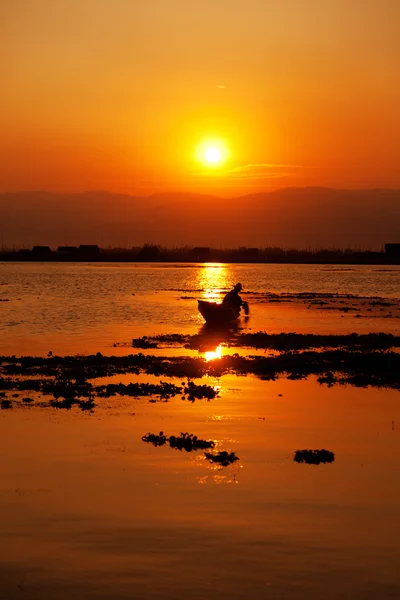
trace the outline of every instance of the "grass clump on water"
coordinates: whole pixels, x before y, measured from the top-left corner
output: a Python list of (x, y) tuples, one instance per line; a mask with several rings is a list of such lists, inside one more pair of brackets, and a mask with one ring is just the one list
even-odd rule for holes
[(335, 457), (334, 453), (325, 449), (318, 450), (305, 449), (301, 450), (296, 450), (294, 457), (294, 461), (298, 463), (302, 463), (318, 465), (322, 463), (331, 463), (334, 461)]
[(205, 456), (209, 462), (218, 464), (225, 467), (230, 465), (239, 460), (239, 457), (233, 452), (228, 453), (227, 451), (221, 451), (217, 453), (204, 452)]
[(168, 437), (161, 431), (159, 434), (149, 433), (142, 437), (142, 441), (153, 444), (155, 446), (162, 446), (166, 444), (173, 448), (181, 451), (184, 450), (187, 452), (195, 451), (212, 448), (216, 445), (212, 440), (203, 440), (192, 434), (182, 432), (178, 437), (173, 435)]

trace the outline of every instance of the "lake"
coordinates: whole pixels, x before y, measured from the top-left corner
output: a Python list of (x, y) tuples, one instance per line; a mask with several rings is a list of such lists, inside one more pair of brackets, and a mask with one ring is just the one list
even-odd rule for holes
[[(345, 267), (328, 265), (249, 265), (126, 264), (94, 263), (90, 264), (56, 263), (0, 263), (0, 322), (1, 350), (3, 354), (22, 354), (69, 353), (116, 352), (113, 343), (129, 343), (133, 337), (158, 333), (185, 332), (194, 333), (201, 328), (203, 321), (197, 310), (197, 299), (217, 299), (239, 280), (244, 286), (243, 298), (249, 301), (251, 312), (247, 328), (252, 330), (309, 332), (399, 331), (399, 320), (386, 319), (387, 311), (376, 306), (361, 319), (355, 320), (354, 305), (347, 314), (323, 305), (324, 310), (309, 310), (310, 302), (299, 302), (299, 297), (279, 299), (279, 306), (260, 295), (266, 292), (280, 294), (286, 293), (345, 294), (370, 298), (381, 296), (391, 299), (400, 297), (400, 267), (362, 266)], [(363, 308), (361, 299), (356, 307)], [(322, 306), (315, 303), (310, 308)]]
[[(382, 383), (354, 380), (354, 384), (324, 382), (317, 368), (304, 374), (283, 369), (276, 377), (254, 369), (217, 369), (224, 359), (254, 361), (282, 354), (270, 348), (235, 346), (235, 336), (263, 331), (272, 334), (287, 332), (322, 335), (381, 332), (399, 336), (400, 267), (299, 265), (212, 265), (2, 263), (0, 269), (1, 402), (0, 421), (0, 515), (2, 542), (0, 554), (0, 598), (65, 599), (195, 599), (368, 599), (400, 597), (400, 516), (400, 396), (395, 377)], [(239, 280), (244, 285), (243, 296), (250, 304), (250, 319), (241, 319), (235, 331), (209, 339), (197, 309), (197, 299), (218, 299)], [(57, 404), (47, 388), (37, 388), (34, 381), (71, 383), (68, 372), (80, 377), (82, 394), (86, 385), (125, 385), (125, 393), (96, 394), (94, 406)], [(213, 443), (212, 453), (225, 452), (238, 458), (225, 466), (211, 459), (202, 449), (178, 450), (170, 441), (157, 446), (142, 439), (149, 432), (170, 437), (186, 432)], [(209, 369), (190, 378), (193, 384), (215, 390), (215, 398), (189, 397), (187, 375), (169, 373), (175, 359), (186, 367)], [(334, 460), (315, 464), (299, 463), (294, 460), (297, 449), (325, 449), (334, 453)], [(156, 340), (160, 334), (178, 334), (211, 343), (207, 347)], [(177, 391), (166, 396), (151, 390), (161, 382), (175, 384)], [(83, 375), (83, 369), (104, 366), (111, 354), (113, 370)], [(155, 339), (155, 348), (132, 347), (132, 339)], [(323, 346), (314, 357), (313, 362), (330, 354)], [(376, 361), (384, 360), (387, 349), (376, 350)], [(146, 361), (146, 370), (128, 366)], [(150, 366), (157, 360), (165, 360), (158, 370)], [(359, 350), (347, 349), (343, 361)], [(10, 355), (34, 357), (23, 362)], [(301, 364), (302, 352), (294, 357)], [(140, 393), (130, 391), (137, 384)]]

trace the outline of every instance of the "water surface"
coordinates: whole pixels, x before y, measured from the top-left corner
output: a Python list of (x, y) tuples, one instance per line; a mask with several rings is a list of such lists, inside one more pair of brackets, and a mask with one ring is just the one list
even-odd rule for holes
[[(320, 385), (314, 376), (300, 382), (281, 378), (273, 382), (231, 374), (195, 381), (215, 387), (219, 395), (211, 401), (174, 399), (112, 397), (98, 400), (93, 412), (55, 409), (33, 392), (31, 404), (22, 403), (25, 392), (4, 393), (14, 408), (0, 411), (0, 516), (2, 540), (0, 555), (0, 598), (10, 600), (24, 597), (35, 600), (104, 599), (175, 600), (182, 597), (198, 600), (257, 598), (295, 600), (400, 598), (400, 521), (400, 395), (397, 389)], [(0, 300), (0, 329), (2, 354), (90, 353), (100, 351), (106, 354), (141, 352), (130, 345), (133, 337), (163, 333), (199, 333), (203, 324), (196, 310), (197, 298), (221, 298), (225, 290), (240, 280), (251, 307), (250, 319), (239, 324), (246, 331), (342, 333), (377, 331), (398, 332), (399, 268), (271, 265), (94, 265), (9, 263), (0, 265)], [(186, 431), (216, 443), (216, 450), (235, 452), (240, 459), (226, 468), (209, 462), (202, 451), (189, 453), (142, 442), (145, 433), (162, 431), (174, 436)], [(311, 465), (294, 463), (296, 449), (327, 449), (336, 455), (333, 464)], [(114, 375), (112, 381), (158, 382), (156, 375)], [(317, 294), (352, 294), (351, 299), (340, 296), (326, 302), (321, 296), (300, 298), (302, 291)], [(182, 353), (188, 350), (161, 348), (157, 353)], [(232, 352), (252, 353), (255, 349), (233, 348)], [(272, 301), (264, 292), (279, 294)]]
[(220, 300), (225, 292), (239, 280), (244, 286), (243, 298), (249, 301), (251, 312), (246, 328), (250, 330), (343, 333), (374, 331), (398, 332), (400, 319), (388, 319), (386, 310), (378, 306), (358, 320), (353, 309), (346, 314), (337, 310), (317, 310), (318, 305), (302, 302), (265, 303), (262, 293), (283, 293), (350, 294), (360, 297), (381, 297), (398, 300), (400, 296), (400, 267), (365, 266), (341, 267), (318, 265), (203, 265), (145, 264), (1, 263), (0, 268), (0, 301), (0, 319), (1, 353), (6, 354), (45, 354), (49, 351), (60, 354), (70, 353), (117, 352), (113, 347), (114, 343), (128, 343), (135, 337), (160, 333), (197, 333), (204, 322), (197, 310), (197, 299), (204, 298)]

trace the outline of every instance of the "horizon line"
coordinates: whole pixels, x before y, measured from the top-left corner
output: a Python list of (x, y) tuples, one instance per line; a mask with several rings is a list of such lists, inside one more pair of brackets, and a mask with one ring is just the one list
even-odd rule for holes
[(0, 196), (26, 194), (43, 194), (66, 195), (104, 194), (144, 198), (148, 198), (156, 196), (181, 195), (203, 196), (223, 199), (232, 198), (239, 198), (267, 194), (271, 194), (288, 190), (312, 190), (335, 191), (358, 192), (387, 191), (385, 192), (400, 192), (400, 187), (384, 187), (380, 186), (368, 187), (340, 187), (317, 185), (306, 185), (304, 186), (297, 185), (293, 186), (287, 186), (256, 192), (250, 192), (238, 195), (221, 196), (217, 194), (201, 192), (176, 190), (169, 190), (161, 192), (153, 192), (149, 194), (139, 194), (127, 192), (119, 192), (106, 189), (84, 189), (77, 191), (54, 191), (46, 189), (25, 189), (10, 191), (0, 191)]

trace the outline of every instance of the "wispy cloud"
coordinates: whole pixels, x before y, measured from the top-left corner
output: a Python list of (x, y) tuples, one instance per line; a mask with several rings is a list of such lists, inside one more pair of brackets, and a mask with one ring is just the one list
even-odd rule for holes
[(294, 176), (294, 173), (282, 172), (260, 172), (258, 173), (231, 173), (233, 179), (240, 180), (246, 180), (250, 181), (253, 180), (272, 179), (276, 179), (292, 177)]
[(237, 179), (249, 181), (252, 180), (262, 180), (286, 178), (295, 176), (299, 169), (312, 169), (318, 167), (295, 164), (271, 163), (253, 163), (235, 167), (228, 172), (232, 179)]
[(262, 172), (267, 171), (271, 169), (289, 169), (293, 168), (297, 169), (302, 168), (307, 168), (302, 165), (284, 164), (262, 163), (255, 164), (249, 164), (241, 166), (236, 167), (230, 170), (230, 173), (246, 173), (257, 172), (261, 171)]

